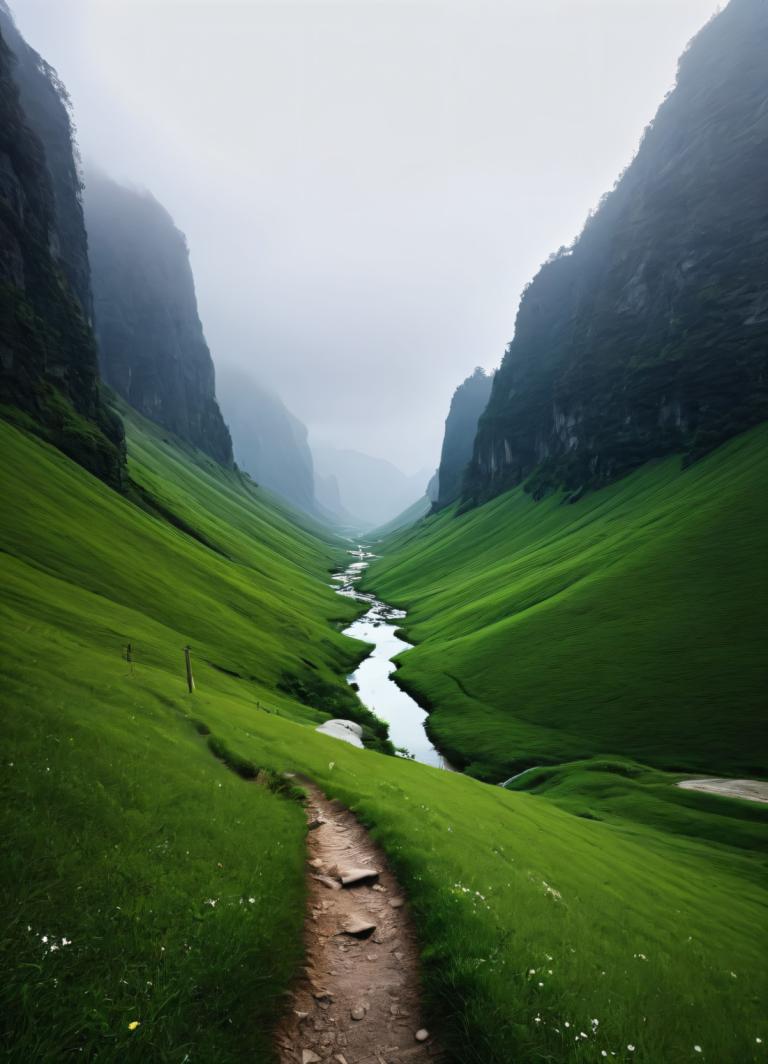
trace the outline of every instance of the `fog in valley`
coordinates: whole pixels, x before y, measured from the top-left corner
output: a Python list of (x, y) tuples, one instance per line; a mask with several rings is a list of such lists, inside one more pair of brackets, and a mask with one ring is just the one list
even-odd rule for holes
[[(243, 376), (282, 400), (281, 432), (306, 452), (303, 422), (328, 499), (341, 487), (341, 508), (372, 525), (419, 498), (438, 462), (443, 426), (453, 391), (478, 365), (493, 369), (511, 336), (520, 292), (549, 253), (574, 238), (588, 213), (630, 160), (645, 126), (674, 79), (677, 56), (716, 7), (715, 0), (519, 0), (501, 4), (442, 0), (328, 3), (196, 2), (189, 0), (16, 0), (12, 8), (25, 38), (55, 66), (71, 95), (83, 160), (124, 183), (152, 191), (188, 238), (202, 326), (228, 392), (221, 401), (225, 419), (248, 428), (249, 412), (241, 391)], [(233, 426), (236, 459), (251, 446)], [(368, 498), (375, 482), (386, 499)], [(348, 452), (376, 459), (367, 466)]]

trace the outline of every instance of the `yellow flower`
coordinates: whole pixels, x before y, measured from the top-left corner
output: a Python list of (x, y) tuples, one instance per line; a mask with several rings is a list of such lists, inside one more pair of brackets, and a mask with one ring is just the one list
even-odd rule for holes
[(140, 1027), (140, 1021), (136, 1020), (132, 1021), (128, 1024), (128, 1029), (131, 1031), (135, 1030), (139, 1025)]

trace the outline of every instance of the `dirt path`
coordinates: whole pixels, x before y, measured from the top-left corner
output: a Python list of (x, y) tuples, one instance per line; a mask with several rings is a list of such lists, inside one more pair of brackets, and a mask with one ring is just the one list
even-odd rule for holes
[(705, 779), (692, 779), (679, 782), (678, 786), (684, 789), (690, 789), (760, 802), (768, 804), (768, 781), (739, 780), (720, 778), (707, 778)]
[(307, 961), (305, 974), (293, 994), (292, 1008), (276, 1035), (281, 1064), (412, 1064), (438, 1060), (438, 1050), (421, 1019), (417, 944), (404, 898), (382, 854), (352, 815), (340, 803), (328, 799), (310, 783), (300, 781), (310, 794), (308, 847), (309, 905), (305, 928)]

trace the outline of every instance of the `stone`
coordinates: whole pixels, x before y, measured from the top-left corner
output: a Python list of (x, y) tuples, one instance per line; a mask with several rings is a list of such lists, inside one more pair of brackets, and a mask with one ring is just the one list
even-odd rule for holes
[(378, 879), (379, 873), (377, 870), (368, 868), (349, 868), (342, 871), (340, 875), (341, 882), (344, 887), (348, 887), (365, 882)]
[(415, 1034), (415, 1039), (419, 1042), (425, 1042), (429, 1037), (429, 1032), (423, 1028), (418, 1030)]
[(327, 888), (331, 890), (337, 891), (342, 889), (341, 884), (336, 880), (329, 877), (330, 876), (316, 874), (312, 877), (315, 879)]
[(392, 898), (389, 902), (390, 907), (394, 909), (401, 908), (404, 904), (404, 900), (401, 898)]
[(352, 1008), (350, 1012), (351, 1018), (356, 1021), (362, 1021), (365, 1017), (365, 1009), (359, 1005)]
[(302, 1052), (302, 1064), (321, 1064), (321, 1058), (311, 1050), (305, 1048)]
[(347, 934), (356, 937), (367, 937), (375, 931), (376, 925), (367, 918), (356, 914), (351, 914), (347, 919), (339, 933)]

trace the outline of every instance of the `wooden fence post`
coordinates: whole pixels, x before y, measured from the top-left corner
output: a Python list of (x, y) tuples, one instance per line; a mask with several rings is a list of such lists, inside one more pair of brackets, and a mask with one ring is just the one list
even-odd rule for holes
[(194, 691), (194, 682), (191, 661), (191, 649), (188, 644), (184, 649), (186, 669), (186, 675), (188, 690), (190, 694)]

